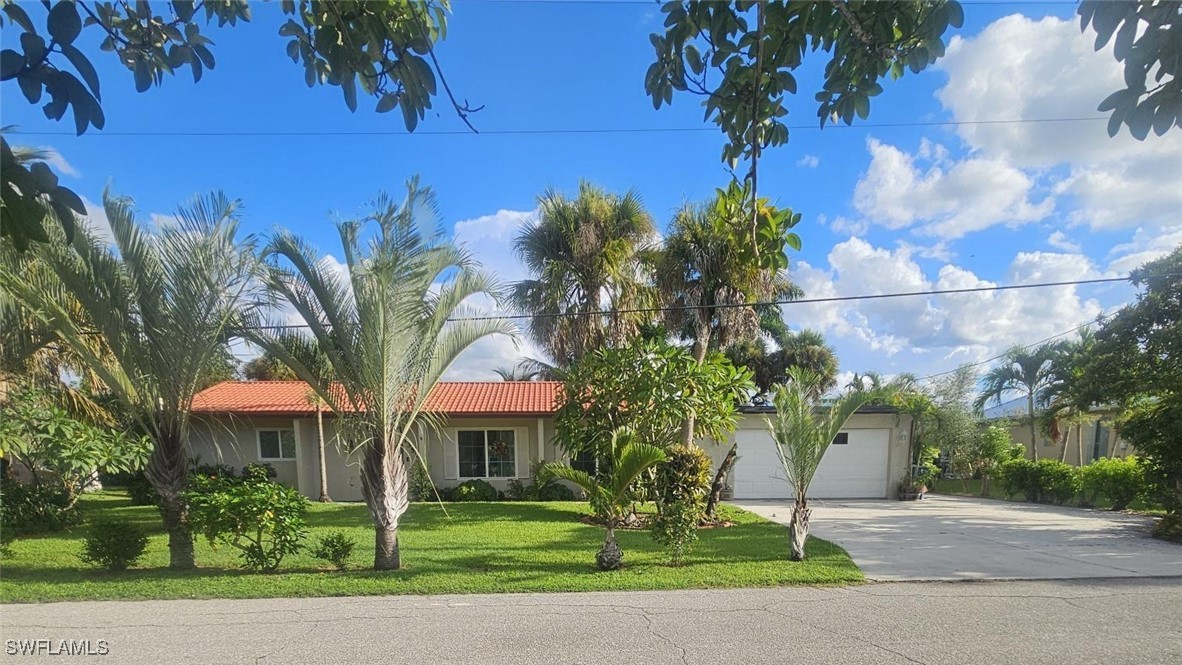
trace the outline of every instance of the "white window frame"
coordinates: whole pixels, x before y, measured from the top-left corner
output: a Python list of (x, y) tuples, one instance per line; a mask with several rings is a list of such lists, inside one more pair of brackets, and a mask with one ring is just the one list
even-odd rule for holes
[[(485, 426), (470, 426), (451, 428), (449, 433), (451, 441), (455, 444), (455, 477), (461, 481), (477, 479), (482, 480), (505, 480), (521, 478), (519, 474), (518, 463), (519, 447), (526, 438), (523, 434), (525, 428), (514, 426), (506, 426), (489, 425)], [(512, 431), (514, 436), (512, 461), (513, 465), (513, 476), (489, 476), (488, 441), (487, 435), (488, 431)], [(485, 468), (486, 476), (466, 476), (460, 474), (459, 443), (459, 436), (461, 432), (484, 432), (484, 446)]]
[[(264, 427), (256, 428), (256, 451), (259, 462), (292, 462), (297, 460), (299, 456), (299, 442), (294, 428), (277, 426), (275, 427)], [(261, 444), (261, 434), (264, 432), (278, 432), (280, 437), (279, 447), (280, 451), (280, 457), (267, 457), (263, 455)], [(295, 455), (292, 457), (282, 457), (282, 443), (281, 432), (291, 432), (295, 448)]]

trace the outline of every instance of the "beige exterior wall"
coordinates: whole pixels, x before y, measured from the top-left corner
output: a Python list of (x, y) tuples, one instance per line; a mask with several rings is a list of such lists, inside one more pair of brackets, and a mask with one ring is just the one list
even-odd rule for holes
[[(314, 499), (318, 497), (320, 481), (317, 445), (318, 437), (315, 416), (290, 418), (212, 418), (195, 421), (190, 443), (191, 453), (203, 463), (222, 463), (238, 468), (259, 460), (258, 429), (294, 429), (297, 445), (297, 459), (293, 461), (270, 461), (277, 471), (277, 480)], [(458, 476), (456, 432), (467, 429), (511, 429), (515, 432), (516, 478), (529, 478), (531, 464), (538, 461), (566, 460), (566, 456), (557, 444), (553, 418), (458, 417), (449, 419), (435, 428), (423, 428), (415, 433), (415, 440), (424, 442), (419, 451), (427, 461), (432, 480), (440, 487), (454, 486), (467, 479)], [(363, 501), (357, 455), (348, 453), (338, 434), (334, 419), (327, 414), (324, 420), (326, 446), (326, 463), (329, 495), (336, 501)], [(888, 457), (889, 487), (893, 489), (906, 474), (910, 418), (888, 414), (855, 414), (845, 429), (887, 429), (891, 431)], [(710, 455), (716, 471), (733, 441), (733, 437), (719, 444), (705, 438), (698, 442)], [(766, 430), (765, 415), (741, 414), (738, 428)], [(507, 490), (509, 478), (486, 478), (488, 482), (501, 491)]]
[[(1059, 441), (1053, 441), (1041, 431), (1037, 433), (1037, 454), (1039, 458), (1060, 459), (1071, 465), (1085, 465), (1099, 457), (1113, 457), (1122, 458), (1135, 453), (1132, 444), (1122, 439), (1117, 435), (1113, 422), (1114, 413), (1098, 414), (1098, 420), (1083, 424), (1079, 430), (1074, 426), (1070, 426), (1069, 431), (1061, 432)], [(1031, 435), (1029, 426), (1025, 424), (1015, 424), (1007, 428), (1014, 442), (1025, 446), (1027, 458), (1033, 457), (1035, 446), (1031, 446)], [(1082, 446), (1079, 440), (1082, 433)], [(1069, 428), (1064, 424), (1064, 430)]]

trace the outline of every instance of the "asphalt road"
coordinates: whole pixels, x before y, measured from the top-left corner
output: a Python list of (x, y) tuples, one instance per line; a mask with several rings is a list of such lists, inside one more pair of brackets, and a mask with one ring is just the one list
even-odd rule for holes
[[(709, 663), (1009, 663), (1138, 664), (1182, 663), (1182, 579), (890, 583), (838, 588), (790, 588), (708, 591), (458, 596), (63, 603), (0, 607), (4, 639), (105, 640), (110, 653), (103, 657), (68, 657), (69, 662), (157, 664), (186, 663), (476, 663), (483, 665), (506, 663)], [(61, 662), (64, 656), (3, 656), (0, 662)]]

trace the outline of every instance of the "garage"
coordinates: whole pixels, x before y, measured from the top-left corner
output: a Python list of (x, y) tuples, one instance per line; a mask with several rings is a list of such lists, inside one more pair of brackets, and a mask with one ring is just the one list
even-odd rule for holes
[[(891, 428), (871, 429), (850, 429), (842, 432), (837, 441), (828, 448), (810, 488), (809, 498), (886, 498), (888, 494)], [(735, 434), (739, 455), (732, 474), (733, 497), (739, 499), (790, 498), (793, 492), (786, 480), (776, 448), (769, 432), (765, 429), (740, 429)]]

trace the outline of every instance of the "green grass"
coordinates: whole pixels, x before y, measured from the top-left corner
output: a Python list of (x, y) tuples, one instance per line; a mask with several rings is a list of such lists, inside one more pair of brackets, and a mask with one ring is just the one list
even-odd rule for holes
[(748, 512), (726, 506), (721, 510), (736, 526), (700, 531), (701, 538), (680, 568), (667, 565), (667, 557), (646, 531), (619, 532), (626, 568), (605, 573), (594, 569), (594, 555), (602, 541), (604, 530), (577, 521), (588, 510), (585, 503), (487, 503), (447, 504), (447, 515), (437, 504), (414, 504), (403, 519), (400, 534), (403, 570), (379, 573), (369, 570), (374, 552), (373, 533), (367, 510), (363, 504), (312, 504), (309, 513), (308, 543), (331, 531), (342, 530), (358, 542), (349, 571), (341, 573), (304, 552), (284, 560), (279, 573), (268, 574), (242, 571), (235, 550), (224, 547), (214, 550), (201, 538), (196, 542), (197, 571), (177, 572), (168, 570), (167, 540), (154, 507), (133, 507), (122, 493), (107, 492), (85, 497), (84, 511), (90, 516), (100, 512), (121, 516), (151, 531), (147, 553), (136, 567), (121, 573), (108, 573), (86, 566), (78, 558), (85, 529), (18, 539), (1, 563), (0, 603), (113, 599), (240, 598), (366, 595), (681, 589), (855, 583), (864, 577), (843, 549), (820, 539), (809, 540), (806, 562), (788, 562), (786, 529)]
[[(981, 491), (982, 481), (978, 479), (961, 480), (957, 479), (938, 479), (933, 482), (931, 489), (931, 493), (960, 496), (982, 497)], [(1164, 515), (1164, 510), (1160, 505), (1150, 504), (1139, 499), (1129, 505), (1127, 511), (1149, 515)], [(1024, 498), (1020, 495), (1012, 498), (1008, 497), (1001, 488), (1001, 483), (995, 480), (990, 483), (990, 492), (987, 498), (1020, 502), (1024, 502)], [(1094, 507), (1100, 509), (1111, 509), (1111, 503), (1101, 499)]]

